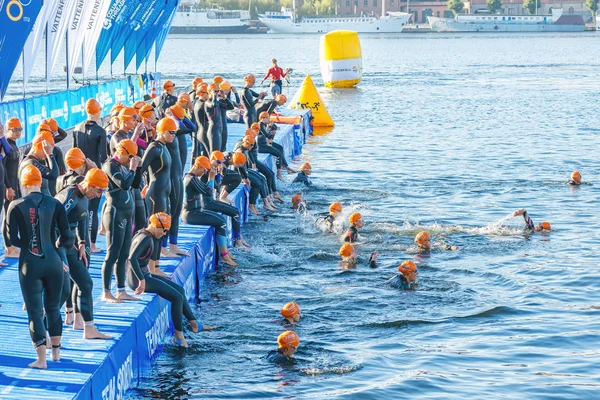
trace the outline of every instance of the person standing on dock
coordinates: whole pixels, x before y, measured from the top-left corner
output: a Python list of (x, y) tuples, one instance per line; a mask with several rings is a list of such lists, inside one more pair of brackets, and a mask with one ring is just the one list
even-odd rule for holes
[(41, 172), (33, 165), (25, 165), (20, 172), (20, 182), (23, 188), (23, 197), (12, 201), (7, 211), (7, 222), (4, 227), (5, 233), (13, 245), (21, 249), (19, 260), (19, 279), (28, 317), (31, 339), (37, 354), (37, 360), (28, 366), (32, 368), (46, 369), (47, 332), (44, 320), (46, 320), (51, 342), (53, 361), (60, 361), (60, 346), (63, 325), (60, 312), (63, 281), (63, 262), (55, 246), (72, 247), (69, 225), (64, 207), (58, 201), (40, 191), (43, 181)]
[(163, 88), (164, 92), (156, 99), (154, 101), (155, 108), (159, 111), (161, 117), (164, 117), (166, 110), (177, 103), (178, 98), (174, 95), (175, 85), (171, 80), (164, 81)]
[(222, 152), (226, 151), (228, 137), (227, 116), (227, 111), (234, 110), (235, 107), (233, 102), (229, 98), (232, 90), (235, 94), (236, 98), (239, 104), (239, 97), (235, 88), (228, 81), (224, 81), (219, 84), (219, 89), (221, 93), (220, 106), (222, 124), (221, 139), (221, 149), (216, 149)]
[(53, 155), (54, 142), (51, 135), (37, 135), (32, 142), (31, 148), (28, 154), (23, 159), (19, 165), (19, 180), (21, 171), (28, 165), (33, 165), (42, 173), (42, 179), (41, 192), (49, 196), (51, 195), (49, 188), (50, 185), (55, 185), (57, 179), (59, 175), (58, 167), (55, 159)]
[(245, 110), (244, 117), (244, 121), (248, 130), (254, 122), (257, 122), (256, 104), (268, 94), (265, 92), (257, 93), (251, 89), (254, 87), (256, 79), (253, 74), (249, 74), (244, 77), (245, 85), (241, 92), (242, 104)]
[(266, 74), (262, 80), (260, 84), (262, 85), (263, 82), (270, 77), (272, 81), (271, 84), (271, 91), (273, 98), (282, 93), (282, 81), (286, 76), (291, 69), (287, 67), (285, 71), (277, 65), (277, 60), (274, 58), (271, 59), (272, 66), (268, 70)]
[(196, 157), (201, 155), (208, 156), (207, 149), (209, 148), (209, 144), (207, 135), (208, 129), (208, 118), (206, 114), (205, 105), (209, 98), (208, 93), (204, 86), (198, 85), (193, 109), (194, 111), (195, 122), (197, 126), (197, 131), (195, 134), (196, 147), (192, 146), (192, 154), (191, 165), (193, 165)]
[[(5, 168), (5, 181), (6, 193), (4, 203), (4, 217), (6, 222), (7, 211), (10, 204), (13, 200), (20, 198), (20, 187), (18, 177), (18, 173), (20, 158), (19, 148), (16, 142), (21, 138), (23, 129), (19, 118), (11, 118), (7, 121), (6, 128), (6, 135), (7, 141), (11, 148), (11, 151), (5, 154), (4, 158)], [(8, 237), (4, 234), (5, 252), (5, 258), (19, 258), (19, 249), (12, 245)]]

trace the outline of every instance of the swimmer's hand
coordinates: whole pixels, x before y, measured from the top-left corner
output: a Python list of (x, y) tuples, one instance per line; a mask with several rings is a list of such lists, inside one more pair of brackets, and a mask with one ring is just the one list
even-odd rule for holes
[(524, 209), (518, 209), (520, 210), (516, 210), (513, 214), (514, 217), (519, 216), (524, 214), (526, 210)]
[(87, 255), (86, 252), (86, 248), (85, 243), (81, 243), (78, 248), (79, 259), (83, 261), (86, 266), (88, 265)]
[[(138, 125), (137, 125), (131, 138), (132, 141), (136, 142), (143, 132), (144, 127), (142, 126), (144, 125), (140, 124)], [(168, 109), (166, 110), (170, 112), (170, 110)]]
[(45, 155), (48, 156), (52, 155), (53, 147), (48, 141), (45, 140), (42, 142), (43, 146), (43, 150)]
[(85, 161), (88, 169), (97, 168), (97, 167), (96, 163), (88, 158), (87, 157)]
[(248, 188), (249, 187), (251, 186), (251, 181), (249, 179), (245, 179), (244, 182)]
[(136, 295), (140, 295), (144, 293), (145, 291), (145, 280), (140, 280), (137, 287), (134, 292)]
[(209, 331), (217, 329), (216, 328), (216, 326), (211, 326), (203, 325), (203, 329), (201, 330), (205, 331)]
[(67, 264), (63, 263), (63, 267), (64, 271), (68, 273), (69, 272), (69, 268)]

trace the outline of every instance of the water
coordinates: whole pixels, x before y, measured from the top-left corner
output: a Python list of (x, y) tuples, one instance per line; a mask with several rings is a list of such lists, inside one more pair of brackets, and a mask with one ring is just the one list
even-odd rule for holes
[[(433, 398), (600, 398), (599, 252), (597, 200), (600, 177), (597, 172), (600, 125), (597, 102), (600, 85), (596, 34), (537, 34), (466, 35), (362, 35), (365, 77), (357, 90), (320, 90), (336, 125), (334, 131), (310, 138), (301, 159), (311, 162), (316, 190), (304, 191), (313, 215), (297, 217), (286, 207), (266, 222), (256, 219), (243, 229), (254, 248), (247, 253), (237, 252), (240, 268), (223, 268), (207, 282), (197, 313), (203, 321), (220, 329), (192, 337), (190, 350), (166, 349), (152, 374), (130, 397), (181, 398), (271, 398), (275, 397), (384, 399), (412, 397)], [(224, 37), (170, 36), (158, 68), (179, 83), (187, 83), (195, 75), (207, 78), (219, 73), (239, 84), (244, 73), (265, 71), (272, 55), (296, 71), (292, 84), (297, 87), (306, 71), (318, 75), (318, 36), (265, 36)], [(380, 268), (370, 269), (363, 264), (353, 273), (338, 269), (339, 237), (321, 233), (313, 221), (333, 200), (344, 203), (344, 215), (359, 209), (366, 222), (358, 252), (364, 258), (375, 248), (381, 252)], [(276, 336), (283, 331), (279, 311), (288, 300), (299, 303), (304, 317), (296, 329), (301, 339), (296, 365), (284, 367), (271, 364), (262, 357), (276, 347)], [(406, 258), (419, 264), (419, 282), (415, 291), (401, 292), (380, 286)], [(457, 252), (437, 251), (426, 257), (412, 253), (412, 237), (423, 228), (433, 234), (433, 240), (459, 246)], [(535, 222), (550, 221), (554, 229), (550, 234), (522, 235), (523, 219), (507, 217), (513, 210), (527, 208)], [(576, 168), (590, 184), (574, 190), (565, 183)], [(282, 190), (288, 200), (295, 190), (284, 184)]]

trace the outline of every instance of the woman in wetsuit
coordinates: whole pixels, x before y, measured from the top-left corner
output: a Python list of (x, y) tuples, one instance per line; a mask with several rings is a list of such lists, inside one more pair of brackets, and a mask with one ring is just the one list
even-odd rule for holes
[[(102, 167), (109, 180), (109, 186), (106, 195), (106, 205), (103, 217), (103, 223), (106, 228), (106, 256), (102, 268), (103, 292), (102, 301), (113, 303), (118, 303), (128, 300), (140, 300), (127, 294), (125, 287), (126, 271), (126, 262), (131, 244), (133, 231), (132, 226), (135, 207), (132, 187), (135, 181), (141, 179), (141, 174), (135, 173), (141, 164), (141, 158), (137, 156), (139, 146), (130, 139), (123, 139), (117, 146), (117, 154), (105, 162)], [(115, 263), (116, 263), (117, 297), (113, 296), (111, 289), (111, 284)]]
[(222, 169), (221, 171), (222, 175), (219, 191), (219, 201), (232, 204), (228, 197), (242, 182), (242, 178), (238, 170), (240, 165), (244, 165), (246, 162), (246, 158), (243, 154), (238, 152), (234, 153), (226, 152), (228, 153), (223, 153), (224, 157), (222, 164)]
[(537, 225), (534, 224), (528, 213), (526, 209), (520, 209), (512, 213), (514, 217), (522, 215), (524, 220), (526, 224), (525, 231), (541, 232), (542, 231), (551, 231), (551, 224), (548, 222), (542, 222)]
[(42, 184), (41, 189), (43, 193), (49, 196), (51, 193), (49, 187), (51, 185), (55, 186), (59, 173), (57, 164), (52, 152), (54, 146), (54, 142), (51, 135), (39, 135), (34, 138), (29, 154), (24, 157), (19, 166), (19, 173), (28, 165), (33, 165), (42, 173)]
[(341, 212), (343, 208), (341, 203), (337, 202), (333, 202), (329, 207), (329, 215), (323, 218), (323, 223), (328, 232), (333, 233), (335, 232), (335, 222), (336, 218)]
[(259, 94), (252, 90), (256, 80), (255, 76), (251, 74), (244, 76), (245, 85), (241, 92), (242, 103), (244, 107), (245, 111), (244, 116), (244, 121), (247, 128), (251, 127), (252, 123), (257, 122), (256, 104), (266, 96), (266, 92), (262, 92)]
[[(63, 262), (55, 246), (68, 247), (73, 245), (69, 232), (69, 226), (64, 208), (58, 201), (47, 195), (41, 193), (42, 175), (34, 165), (27, 165), (21, 170), (20, 181), (23, 187), (23, 197), (12, 201), (7, 211), (7, 222), (4, 227), (11, 243), (21, 249), (19, 260), (19, 279), (28, 316), (30, 335), (37, 354), (37, 360), (28, 367), (44, 369), (47, 367), (46, 360), (47, 336), (44, 318), (45, 311), (52, 348), (52, 360), (56, 361), (60, 360), (60, 345), (62, 333), (62, 321), (60, 312), (63, 277)], [(56, 236), (56, 231), (60, 234), (58, 242)]]
[[(284, 94), (279, 94), (271, 100), (263, 102), (256, 110), (259, 117), (264, 111), (269, 115), (274, 114), (278, 114), (276, 111), (277, 107), (282, 106), (287, 102), (287, 98)], [(263, 120), (260, 117), (259, 120)]]
[[(77, 239), (77, 245), (68, 247), (59, 251), (64, 252), (63, 257), (67, 259), (71, 278), (76, 285), (73, 294), (76, 298), (72, 298), (75, 314), (73, 329), (83, 330), (83, 339), (108, 339), (113, 336), (100, 333), (94, 324), (93, 315), (93, 299), (92, 295), (93, 283), (88, 270), (91, 253), (89, 247), (90, 242), (89, 233), (89, 216), (88, 212), (89, 200), (100, 197), (108, 185), (108, 178), (99, 168), (92, 168), (87, 173), (82, 181), (68, 186), (54, 197), (63, 204), (69, 224), (69, 234), (73, 239)], [(71, 290), (63, 294), (64, 299), (71, 294)]]
[[(186, 110), (178, 104), (176, 104), (167, 111), (167, 116), (174, 117), (179, 126), (176, 138), (176, 141), (178, 146), (182, 168), (186, 166), (188, 149), (187, 138), (193, 135), (197, 130), (197, 126), (186, 116)], [(175, 219), (174, 214), (171, 218)]]
[(360, 213), (357, 212), (350, 215), (349, 218), (350, 226), (346, 232), (343, 237), (343, 241), (349, 243), (355, 243), (358, 239), (358, 229), (360, 229), (364, 226), (364, 222)]
[[(7, 154), (9, 154), (12, 150), (12, 148), (4, 135), (4, 128), (0, 123), (0, 204), (4, 204), (5, 194), (6, 190), (5, 189), (6, 174), (5, 169), (5, 162), (3, 161)], [(0, 267), (9, 265), (0, 261)]]
[(276, 200), (282, 203), (284, 202), (283, 198), (279, 195), (276, 183), (276, 176), (272, 169), (258, 159), (258, 147), (256, 142), (258, 134), (258, 130), (250, 129), (246, 131), (246, 135), (249, 135), (253, 137), (255, 142), (252, 145), (252, 147), (249, 151), (250, 158), (252, 163), (255, 167), (265, 178), (267, 182), (270, 194), (269, 199), (271, 203), (271, 207), (277, 209), (274, 201)]
[(398, 274), (384, 282), (385, 285), (398, 289), (402, 290), (406, 290), (411, 289), (416, 280), (418, 275), (417, 268), (416, 264), (412, 261), (409, 260), (402, 263), (398, 268)]
[(289, 167), (283, 148), (280, 144), (274, 142), (274, 138), (278, 128), (276, 124), (268, 125), (267, 126), (269, 117), (266, 113), (261, 113), (261, 123), (257, 126), (259, 134), (257, 138), (258, 152), (262, 154), (270, 154), (275, 157), (277, 170), (277, 178), (283, 181), (281, 170), (284, 167), (287, 171), (289, 175), (297, 172)]
[[(227, 246), (227, 225), (224, 217), (213, 211), (209, 211), (203, 208), (201, 199), (213, 196), (214, 186), (214, 179), (217, 174), (216, 170), (211, 167), (210, 162), (207, 157), (201, 156), (196, 159), (194, 166), (184, 176), (185, 197), (184, 210), (183, 208), (182, 219), (186, 224), (195, 225), (203, 225), (214, 226), (216, 233), (216, 239), (221, 260), (228, 265), (236, 266), (237, 264), (229, 253)], [(206, 184), (199, 179), (208, 171), (208, 181)]]
[(296, 351), (299, 345), (300, 341), (299, 337), (295, 332), (291, 331), (285, 331), (279, 335), (277, 339), (278, 345), (278, 349), (272, 351), (266, 356), (267, 360), (273, 363), (280, 364), (289, 364), (294, 362), (292, 356)]
[(209, 154), (216, 150), (221, 150), (222, 129), (223, 125), (221, 109), (221, 102), (223, 99), (223, 92), (217, 89), (215, 84), (210, 84), (207, 89), (209, 96), (208, 101), (205, 102), (205, 111), (208, 121), (208, 125), (206, 134), (208, 142), (208, 146), (206, 150)]
[[(51, 134), (54, 141), (55, 145), (53, 149), (53, 154), (55, 158), (59, 171), (59, 175), (66, 173), (66, 166), (64, 160), (64, 156), (60, 147), (55, 146), (67, 137), (67, 132), (60, 128), (55, 120), (51, 118), (47, 118), (38, 126), (38, 130), (37, 134), (40, 134), (42, 130), (46, 130)], [(55, 188), (51, 185), (49, 188), (53, 197), (56, 193)]]
[(150, 216), (148, 227), (137, 232), (133, 239), (128, 259), (130, 266), (127, 273), (127, 283), (137, 296), (146, 293), (154, 293), (165, 299), (171, 303), (171, 316), (176, 334), (173, 343), (187, 347), (187, 343), (183, 333), (183, 314), (189, 322), (194, 333), (205, 330), (211, 330), (216, 328), (198, 323), (187, 300), (184, 288), (167, 278), (155, 275), (150, 272), (148, 265), (151, 260), (158, 261), (152, 257), (157, 253), (153, 247), (159, 246), (160, 240), (169, 230), (172, 221), (169, 215), (161, 212)]
[(220, 101), (220, 106), (222, 126), (221, 135), (221, 146), (219, 150), (222, 152), (225, 152), (227, 147), (228, 134), (227, 117), (227, 111), (234, 110), (235, 106), (233, 102), (229, 98), (232, 91), (235, 94), (236, 100), (239, 105), (239, 96), (235, 88), (228, 81), (224, 81), (220, 83), (219, 88), (222, 94), (222, 98)]
[(194, 114), (197, 127), (198, 128), (195, 136), (197, 147), (192, 149), (192, 156), (191, 165), (193, 165), (195, 158), (200, 155), (208, 156), (207, 150), (209, 146), (208, 138), (207, 134), (208, 130), (208, 116), (206, 115), (205, 104), (209, 98), (207, 90), (202, 86), (198, 86), (194, 107)]
[[(21, 123), (18, 118), (10, 118), (7, 122), (7, 128), (6, 133), (7, 141), (11, 148), (11, 151), (5, 154), (4, 160), (5, 170), (5, 182), (6, 194), (4, 203), (5, 219), (6, 221), (7, 211), (11, 201), (20, 198), (20, 187), (18, 177), (18, 173), (20, 158), (19, 148), (16, 142), (20, 139), (23, 131)], [(19, 258), (19, 249), (12, 245), (8, 237), (4, 234), (5, 248), (5, 258)]]

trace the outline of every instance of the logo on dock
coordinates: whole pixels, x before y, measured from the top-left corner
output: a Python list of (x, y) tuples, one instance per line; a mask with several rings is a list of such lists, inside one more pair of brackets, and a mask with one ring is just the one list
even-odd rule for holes
[(148, 352), (149, 358), (152, 358), (164, 338), (165, 334), (169, 327), (169, 320), (168, 309), (166, 306), (160, 313), (157, 318), (154, 324), (145, 334), (147, 342)]
[(131, 350), (129, 354), (119, 369), (116, 375), (112, 377), (109, 383), (102, 391), (102, 399), (107, 400), (122, 399), (126, 391), (131, 387), (131, 383), (133, 379), (132, 354)]

